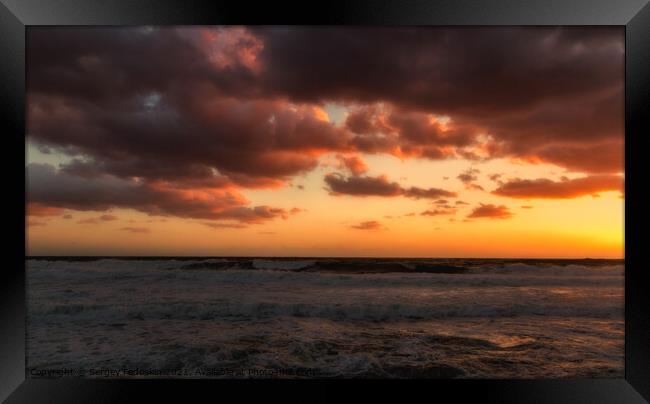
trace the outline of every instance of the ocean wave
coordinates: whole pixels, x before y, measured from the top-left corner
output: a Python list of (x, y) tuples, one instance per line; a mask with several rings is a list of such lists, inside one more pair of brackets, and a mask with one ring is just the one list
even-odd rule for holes
[(45, 268), (41, 266), (28, 266), (28, 278), (30, 286), (52, 288), (73, 284), (99, 285), (107, 282), (115, 288), (124, 287), (134, 287), (141, 284), (160, 285), (174, 289), (174, 285), (184, 285), (185, 290), (204, 285), (214, 287), (239, 287), (264, 286), (270, 288), (276, 287), (300, 289), (309, 288), (321, 289), (325, 288), (348, 289), (406, 288), (429, 289), (433, 290), (452, 287), (597, 287), (622, 287), (624, 283), (623, 271), (619, 269), (597, 270), (578, 268), (548, 268), (544, 270), (515, 270), (511, 268), (500, 272), (489, 270), (477, 270), (461, 275), (445, 273), (378, 273), (361, 275), (350, 273), (339, 273), (308, 271), (253, 270), (240, 268), (219, 271), (137, 268), (130, 270), (103, 263), (103, 269), (78, 267), (66, 267)]
[(161, 259), (141, 259), (99, 258), (94, 260), (28, 259), (27, 268), (40, 269), (91, 271), (134, 271), (179, 270), (247, 270), (331, 273), (368, 275), (385, 273), (418, 274), (455, 274), (459, 275), (483, 273), (495, 274), (564, 275), (597, 276), (608, 274), (622, 274), (624, 270), (624, 263), (615, 260), (595, 261), (568, 260), (559, 264), (559, 260), (539, 260), (534, 264), (524, 262), (492, 260), (445, 260), (395, 259), (391, 260), (369, 259), (324, 259), (226, 258), (184, 259), (179, 258)]
[(623, 313), (621, 305), (584, 305), (569, 307), (538, 302), (530, 304), (485, 305), (455, 304), (405, 304), (391, 303), (387, 304), (367, 303), (324, 304), (261, 302), (231, 302), (209, 304), (193, 303), (152, 303), (125, 306), (66, 304), (38, 306), (30, 308), (30, 314), (35, 320), (39, 318), (60, 321), (57, 315), (78, 319), (86, 317), (96, 323), (120, 323), (139, 320), (198, 320), (233, 319), (262, 319), (286, 317), (320, 318), (334, 320), (359, 320), (368, 321), (425, 320), (451, 318), (469, 318), (531, 316), (610, 318), (621, 317)]
[[(63, 367), (101, 368), (107, 366), (162, 369), (225, 368), (313, 368), (327, 377), (498, 377), (502, 378), (619, 376), (622, 371), (624, 324), (624, 269), (621, 263), (582, 264), (575, 262), (483, 262), (455, 260), (343, 260), (247, 258), (184, 259), (98, 259), (86, 261), (36, 259), (27, 261), (27, 330), (28, 366), (47, 368), (54, 362)], [(348, 263), (382, 267), (380, 272), (367, 273), (331, 271), (332, 267)], [(416, 265), (448, 266), (441, 272), (406, 271)], [(392, 265), (401, 265), (400, 271), (385, 271)], [(451, 267), (465, 268), (460, 273)]]

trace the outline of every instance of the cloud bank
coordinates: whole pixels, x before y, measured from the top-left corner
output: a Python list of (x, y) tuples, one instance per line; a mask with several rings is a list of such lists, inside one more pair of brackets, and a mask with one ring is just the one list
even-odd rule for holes
[[(36, 27), (28, 31), (27, 132), (30, 142), (72, 158), (59, 168), (33, 164), (28, 167), (28, 198), (42, 209), (31, 209), (33, 215), (45, 215), (48, 209), (104, 210), (115, 207), (128, 208), (151, 214), (251, 224), (288, 216), (284, 207), (251, 205), (242, 194), (247, 189), (284, 187), (293, 177), (315, 170), (324, 154), (335, 153), (351, 177), (328, 173), (323, 179), (330, 193), (340, 195), (428, 198), (455, 197), (454, 191), (403, 186), (382, 176), (367, 176), (368, 167), (359, 154), (386, 154), (405, 159), (463, 159), (475, 162), (504, 157), (532, 164), (549, 163), (586, 175), (586, 179), (559, 183), (548, 180), (514, 180), (500, 185), (494, 195), (523, 198), (562, 198), (618, 189), (616, 174), (623, 172), (623, 30), (615, 27), (511, 28), (418, 28), (276, 27), (58, 28)], [(325, 103), (344, 104), (347, 114), (342, 122), (333, 122), (324, 110)], [(477, 188), (472, 171), (460, 178), (468, 188)]]

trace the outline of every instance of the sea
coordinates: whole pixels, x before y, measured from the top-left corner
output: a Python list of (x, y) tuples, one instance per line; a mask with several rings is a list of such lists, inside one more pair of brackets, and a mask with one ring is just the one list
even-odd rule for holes
[(26, 356), (28, 377), (143, 378), (528, 378), (621, 378), (624, 370), (624, 260), (295, 258), (242, 257), (192, 258), (31, 257), (26, 260), (27, 301)]

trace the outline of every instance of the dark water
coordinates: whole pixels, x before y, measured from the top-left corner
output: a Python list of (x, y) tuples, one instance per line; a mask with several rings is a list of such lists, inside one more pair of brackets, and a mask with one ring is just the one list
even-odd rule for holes
[(57, 376), (56, 371), (73, 369), (64, 375), (94, 377), (172, 376), (177, 377), (402, 377), (523, 378), (622, 377), (624, 348), (624, 262), (620, 260), (537, 260), (246, 258), (47, 258), (27, 260), (28, 300), (27, 364), (32, 376)]

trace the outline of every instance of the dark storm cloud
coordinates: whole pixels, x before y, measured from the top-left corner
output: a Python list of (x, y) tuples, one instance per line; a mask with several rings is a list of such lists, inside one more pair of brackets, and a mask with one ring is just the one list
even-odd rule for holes
[[(34, 28), (29, 30), (27, 84), (28, 97), (27, 134), (37, 145), (75, 157), (58, 172), (76, 201), (39, 182), (56, 206), (137, 206), (139, 210), (194, 217), (258, 220), (284, 216), (273, 208), (243, 209), (240, 202), (226, 202), (236, 186), (251, 188), (283, 186), (292, 176), (315, 169), (323, 153), (387, 153), (403, 158), (463, 158), (516, 157), (533, 163), (546, 162), (584, 173), (610, 173), (623, 171), (623, 31), (618, 28), (262, 28)], [(364, 171), (361, 165), (350, 165), (358, 180), (325, 177), (332, 192), (389, 196), (432, 197), (435, 192), (359, 177)], [(341, 126), (328, 121), (318, 105), (328, 101), (344, 103), (351, 111)], [(93, 192), (92, 184), (72, 181), (73, 177), (92, 179), (103, 186), (123, 187), (126, 194), (118, 197), (102, 188), (93, 198), (79, 191)], [(215, 193), (218, 209), (205, 200), (185, 200), (181, 188)], [(45, 197), (45, 191), (33, 187), (31, 192)]]
[[(429, 158), (445, 158), (451, 154), (440, 145), (469, 145), (480, 129), (493, 136), (492, 153), (537, 158), (541, 148), (555, 147), (572, 142), (576, 158), (590, 154), (585, 146), (594, 147), (622, 139), (623, 31), (616, 28), (330, 28), (290, 28), (142, 29), (30, 29), (28, 79), (30, 99), (36, 101), (39, 95), (57, 97), (84, 110), (108, 106), (110, 113), (132, 112), (144, 106), (160, 111), (165, 104), (168, 121), (150, 129), (151, 122), (126, 122), (123, 126), (136, 129), (142, 146), (151, 147), (142, 126), (166, 141), (191, 133), (188, 140), (201, 139), (204, 131), (210, 132), (215, 146), (205, 152), (211, 154), (234, 137), (208, 124), (210, 114), (225, 110), (207, 105), (212, 99), (233, 97), (238, 100), (281, 99), (299, 102), (345, 101), (367, 105), (349, 115), (345, 126), (358, 136), (348, 138), (325, 123), (306, 120), (298, 128), (280, 124), (275, 141), (248, 149), (252, 143), (270, 136), (263, 130), (249, 135), (250, 128), (240, 126), (228, 152), (239, 150), (245, 159), (236, 158), (215, 168), (260, 177), (260, 172), (246, 173), (254, 160), (252, 151), (264, 151), (346, 147), (385, 152), (399, 145), (407, 155)], [(578, 170), (611, 171), (620, 167), (622, 147), (610, 153), (603, 163), (581, 164), (546, 149), (542, 159)], [(313, 162), (285, 156), (287, 171), (275, 173), (271, 157), (256, 166), (271, 165), (270, 176), (281, 176), (313, 168)], [(429, 123), (428, 114), (448, 115), (460, 128), (441, 138), (442, 126)], [(392, 104), (397, 112), (378, 123), (376, 103)], [(94, 136), (125, 129), (93, 121)], [(265, 122), (275, 115), (265, 108), (245, 118)], [(400, 133), (395, 139), (376, 136), (388, 125)], [(58, 138), (45, 137), (57, 146), (64, 136), (76, 147), (74, 136), (60, 133)], [(226, 154), (198, 161), (213, 168), (216, 160), (225, 159)], [(246, 105), (225, 109), (229, 114), (246, 112)], [(162, 142), (161, 149), (173, 149), (178, 143)], [(164, 131), (175, 121), (181, 129)], [(286, 105), (275, 105), (287, 114)], [(213, 121), (224, 121), (224, 116), (216, 116)], [(233, 128), (226, 120), (222, 129)], [(198, 149), (205, 144), (189, 142)]]
[(265, 44), (258, 57), (266, 68), (263, 77), (267, 90), (305, 101), (316, 101), (345, 99), (368, 103), (387, 99), (397, 104), (428, 110), (485, 114), (510, 110), (516, 111), (538, 103), (542, 99), (561, 99), (621, 85), (623, 31), (615, 28), (596, 29), (582, 28), (394, 28), (354, 28), (329, 27), (325, 28), (257, 28), (252, 30)]
[[(623, 31), (616, 28), (439, 28), (435, 29), (401, 28), (343, 29), (338, 28), (260, 29), (254, 31), (265, 43), (259, 57), (267, 67), (263, 84), (270, 91), (304, 101), (345, 100), (369, 104), (382, 101), (410, 109), (451, 116), (453, 120), (480, 127), (493, 137), (493, 153), (529, 158), (537, 157), (540, 149), (552, 145), (575, 144), (574, 154), (585, 163), (589, 154), (583, 147), (623, 140)], [(543, 160), (578, 170), (609, 172), (622, 169), (622, 147), (612, 149), (601, 163), (591, 155), (594, 163), (586, 165), (554, 156), (549, 150)], [(367, 136), (357, 139), (361, 147), (379, 146), (367, 135), (377, 131), (371, 108), (349, 115), (346, 125), (353, 131)], [(423, 140), (422, 131), (410, 131), (403, 131), (404, 138)], [(443, 153), (434, 148), (429, 152), (440, 157)]]
[(392, 182), (384, 175), (376, 177), (366, 176), (357, 176), (345, 177), (336, 173), (330, 173), (325, 176), (325, 181), (331, 194), (338, 195), (367, 196), (379, 196), (388, 197), (403, 196), (415, 199), (427, 198), (428, 199), (437, 199), (441, 197), (455, 197), (457, 193), (437, 188), (424, 188), (414, 187), (404, 188), (396, 182)]
[[(191, 179), (213, 181), (215, 176), (227, 176), (229, 180), (246, 187), (277, 186), (293, 175), (316, 168), (319, 154), (332, 150), (348, 150), (346, 131), (323, 120), (317, 107), (275, 99), (248, 99), (240, 89), (233, 90), (235, 76), (253, 74), (234, 61), (220, 67), (201, 47), (200, 30), (153, 29), (97, 29), (37, 29), (30, 31), (30, 46), (28, 134), (33, 141), (75, 156), (85, 156), (84, 162), (76, 161), (66, 169), (81, 175), (107, 173), (122, 177), (141, 177), (160, 180)], [(243, 39), (228, 44), (233, 47), (247, 42)]]
[(188, 99), (169, 105), (162, 99), (157, 107), (147, 108), (135, 106), (131, 110), (117, 111), (75, 103), (66, 104), (59, 98), (35, 96), (30, 104), (28, 132), (31, 138), (70, 153), (90, 156), (84, 161), (75, 161), (67, 167), (68, 171), (87, 176), (102, 172), (123, 177), (137, 176), (152, 179), (222, 181), (229, 180), (247, 187), (272, 186), (298, 173), (308, 171), (316, 167), (319, 155), (328, 150), (346, 150), (346, 135), (343, 130), (321, 120), (314, 109), (307, 107), (291, 107), (280, 101), (242, 101), (232, 98), (215, 98), (208, 95), (195, 100), (188, 94)]

